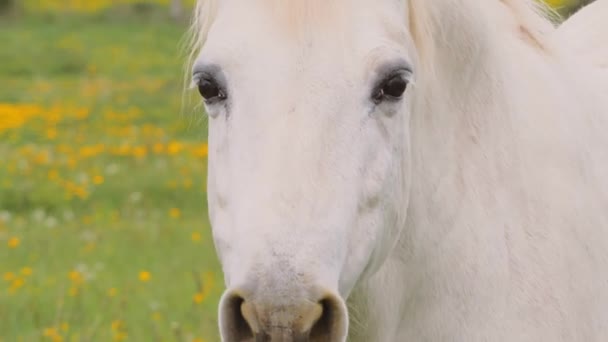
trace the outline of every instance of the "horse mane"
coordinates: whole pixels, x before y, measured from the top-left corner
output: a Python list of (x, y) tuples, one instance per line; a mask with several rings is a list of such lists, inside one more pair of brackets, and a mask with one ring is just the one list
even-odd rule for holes
[(559, 15), (542, 2), (534, 0), (486, 0), (482, 1), (468, 0), (449, 1), (445, 0), (409, 0), (409, 19), (410, 31), (423, 66), (432, 75), (434, 68), (433, 64), (438, 54), (436, 42), (445, 38), (444, 36), (455, 31), (463, 31), (462, 24), (465, 19), (457, 20), (453, 18), (474, 18), (482, 15), (489, 24), (483, 30), (490, 31), (500, 30), (509, 31), (526, 44), (541, 51), (549, 52), (549, 34), (555, 30), (555, 24), (559, 19)]
[[(422, 60), (433, 60), (435, 52), (432, 46), (438, 32), (446, 29), (444, 17), (447, 8), (452, 12), (459, 12), (470, 11), (471, 6), (484, 7), (486, 15), (495, 16), (507, 13), (511, 18), (514, 31), (522, 40), (535, 47), (542, 50), (546, 49), (548, 39), (545, 36), (554, 29), (554, 22), (558, 20), (558, 15), (541, 2), (534, 0), (486, 0), (482, 1), (474, 0), (409, 0), (409, 10), (410, 30)], [(220, 0), (197, 0), (188, 34), (187, 47), (189, 54), (188, 62), (190, 66), (204, 44), (211, 26), (217, 14)], [(311, 7), (318, 7), (326, 1), (294, 0), (269, 0), (273, 8), (282, 8), (289, 17), (296, 18), (305, 12), (309, 12)]]
[(188, 79), (195, 60), (197, 56), (204, 44), (211, 26), (217, 14), (218, 8), (218, 0), (197, 0), (192, 18), (190, 27), (186, 35), (186, 49), (188, 54), (186, 70), (186, 80)]

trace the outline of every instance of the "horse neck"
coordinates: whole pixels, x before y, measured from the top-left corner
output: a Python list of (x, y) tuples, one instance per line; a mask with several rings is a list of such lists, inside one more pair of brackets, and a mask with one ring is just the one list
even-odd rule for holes
[[(512, 109), (507, 101), (511, 62), (504, 57), (511, 53), (509, 44), (519, 44), (516, 49), (528, 49), (515, 34), (507, 30), (513, 19), (507, 15), (490, 20), (487, 12), (501, 10), (472, 0), (413, 0), (412, 16), (427, 16), (421, 26), (413, 28), (417, 47), (421, 47), (418, 75), (415, 84), (415, 102), (410, 124), (411, 142), (411, 155), (405, 159), (412, 172), (409, 205), (400, 241), (385, 264), (376, 275), (362, 285), (362, 290), (356, 294), (353, 312), (361, 312), (368, 317), (373, 336), (366, 336), (361, 340), (389, 341), (394, 335), (398, 327), (416, 323), (416, 317), (403, 317), (403, 306), (393, 303), (416, 302), (415, 298), (430, 296), (435, 301), (455, 301), (459, 294), (451, 293), (454, 298), (441, 299), (439, 294), (425, 293), (428, 289), (445, 287), (447, 282), (462, 282), (452, 286), (476, 291), (481, 296), (492, 289), (500, 288), (503, 280), (495, 277), (494, 268), (500, 268), (504, 230), (491, 228), (493, 216), (502, 211), (494, 196), (503, 189), (492, 185), (500, 183), (506, 168), (501, 157), (506, 153), (513, 138), (509, 114)], [(477, 278), (466, 271), (467, 265), (485, 265), (475, 270), (480, 273)], [(417, 317), (424, 317), (424, 308), (416, 308)], [(432, 301), (426, 301), (430, 311), (433, 305)]]
[[(483, 215), (474, 208), (464, 208), (463, 199), (468, 198), (480, 202), (485, 197), (492, 197), (492, 193), (484, 193), (488, 186), (479, 182), (493, 182), (499, 175), (500, 158), (512, 137), (509, 105), (506, 98), (511, 94), (509, 64), (515, 62), (504, 57), (513, 53), (510, 49), (521, 49), (520, 41), (510, 28), (512, 18), (505, 10), (488, 5), (489, 1), (480, 2), (476, 1), (435, 0), (436, 6), (429, 5), (433, 24), (433, 46), (421, 52), (422, 73), (416, 86), (417, 95), (411, 120), (411, 152), (412, 188), (405, 232), (406, 241), (416, 241), (415, 246), (403, 246), (412, 256), (417, 253), (426, 254), (422, 249), (437, 245), (458, 227), (459, 216), (468, 210), (470, 215)], [(430, 53), (430, 59), (424, 56), (425, 52)]]

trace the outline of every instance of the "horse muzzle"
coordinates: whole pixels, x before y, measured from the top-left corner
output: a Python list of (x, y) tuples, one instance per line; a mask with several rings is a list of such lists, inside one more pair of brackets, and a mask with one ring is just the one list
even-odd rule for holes
[(227, 290), (222, 299), (220, 305), (220, 328), (223, 342), (345, 342), (348, 329), (348, 315), (345, 303), (339, 296), (329, 292), (321, 292), (321, 296), (313, 296), (309, 298), (303, 298), (297, 295), (287, 296), (269, 291), (264, 291), (267, 295), (262, 295), (258, 293), (250, 293), (237, 289)]

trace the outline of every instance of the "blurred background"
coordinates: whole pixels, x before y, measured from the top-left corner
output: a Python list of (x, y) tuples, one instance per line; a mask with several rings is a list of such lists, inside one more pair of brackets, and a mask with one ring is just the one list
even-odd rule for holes
[[(0, 0), (0, 342), (27, 341), (216, 341), (216, 308), (223, 282), (213, 249), (207, 218), (205, 187), (207, 146), (205, 121), (200, 114), (194, 116), (189, 94), (183, 97), (184, 58), (182, 41), (194, 0)], [(546, 0), (565, 17), (587, 1)]]

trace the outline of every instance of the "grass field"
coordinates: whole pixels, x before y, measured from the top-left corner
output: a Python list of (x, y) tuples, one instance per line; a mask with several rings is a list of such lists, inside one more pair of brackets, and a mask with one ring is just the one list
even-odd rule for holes
[(15, 18), (0, 18), (0, 245), (0, 341), (217, 341), (216, 306), (223, 284), (212, 243), (206, 215), (205, 179), (206, 175), (206, 127), (202, 112), (194, 115), (191, 105), (182, 115), (182, 89), (183, 59), (178, 46), (186, 27), (171, 22), (160, 15), (139, 16), (125, 14), (113, 16), (27, 16)]

